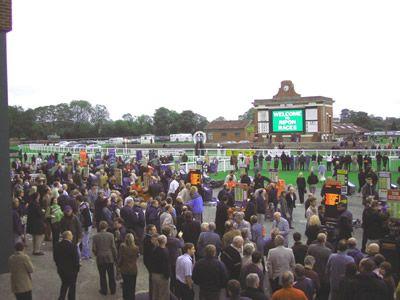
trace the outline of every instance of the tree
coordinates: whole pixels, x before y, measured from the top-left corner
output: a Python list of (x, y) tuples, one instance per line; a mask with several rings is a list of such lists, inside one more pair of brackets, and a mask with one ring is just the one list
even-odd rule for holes
[(168, 135), (172, 133), (177, 133), (179, 126), (178, 128), (179, 115), (176, 111), (170, 110), (164, 107), (161, 107), (157, 109), (156, 110), (153, 117), (154, 123), (154, 133), (159, 136), (164, 136)]
[(250, 109), (243, 114), (244, 115), (239, 115), (238, 119), (241, 120), (251, 120), (251, 122), (254, 118), (255, 109), (254, 108), (250, 108)]
[(133, 120), (134, 120), (132, 115), (129, 113), (127, 113), (123, 115), (122, 118), (124, 120), (129, 122), (133, 122)]
[(83, 100), (75, 100), (77, 101), (72, 101), (70, 102), (71, 120), (75, 123), (89, 122), (92, 115), (93, 108), (91, 104), (87, 101)]
[(107, 107), (103, 105), (96, 105), (92, 110), (90, 119), (93, 124), (94, 124), (95, 128), (97, 134), (100, 134), (102, 129), (102, 125), (109, 120), (109, 113)]
[(222, 116), (220, 116), (213, 121), (226, 121), (226, 119)]
[(398, 130), (395, 120), (393, 120), (390, 128), (391, 131), (397, 131)]

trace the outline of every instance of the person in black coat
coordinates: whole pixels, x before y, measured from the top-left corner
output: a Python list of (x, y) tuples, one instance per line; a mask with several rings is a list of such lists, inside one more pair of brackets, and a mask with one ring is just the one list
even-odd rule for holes
[(75, 299), (76, 283), (78, 273), (80, 268), (79, 259), (78, 249), (72, 242), (73, 237), (71, 231), (65, 231), (62, 235), (63, 240), (59, 242), (54, 250), (54, 259), (57, 267), (57, 271), (60, 277), (62, 284), (60, 290), (60, 295), (58, 299), (64, 299), (68, 291), (68, 299), (71, 300)]
[(356, 275), (356, 278), (354, 288), (355, 293), (352, 299), (357, 300), (366, 300), (364, 299), (373, 300), (389, 300), (390, 298), (389, 292), (383, 280), (376, 275), (373, 271), (375, 267), (374, 262), (370, 259), (366, 258), (360, 261), (360, 274)]
[(364, 169), (361, 168), (358, 174), (359, 189), (358, 190), (359, 194), (361, 192), (361, 188), (365, 185), (366, 181), (366, 175)]
[(304, 202), (304, 195), (306, 192), (306, 181), (304, 177), (302, 172), (301, 171), (298, 175), (297, 180), (296, 178), (296, 183), (299, 196), (300, 203), (303, 204)]
[(249, 202), (248, 200), (245, 211), (244, 219), (249, 222), (250, 221), (250, 217), (257, 214), (257, 211), (256, 202), (253, 195), (252, 194)]
[(225, 223), (228, 219), (228, 208), (227, 201), (228, 203), (228, 198), (225, 194), (222, 199), (217, 205), (215, 219), (216, 229), (216, 233), (220, 234), (221, 239), (225, 232)]
[(241, 251), (244, 242), (242, 237), (240, 236), (235, 236), (231, 245), (230, 245), (223, 250), (221, 256), (221, 260), (225, 265), (228, 271), (229, 277), (229, 279), (234, 279), (239, 281), (240, 279), (241, 263)]
[(345, 275), (342, 278), (339, 283), (339, 299), (354, 299), (355, 293), (356, 293), (355, 289), (357, 270), (357, 265), (354, 263), (350, 263), (346, 265)]
[(40, 206), (40, 194), (36, 192), (31, 195), (31, 200), (28, 207), (27, 220), (27, 233), (31, 234), (33, 238), (33, 255), (43, 255), (43, 251), (40, 251), (41, 245), (44, 238), (45, 228), (45, 224), (44, 211)]
[(183, 239), (186, 243), (192, 243), (196, 246), (201, 232), (201, 226), (199, 222), (193, 219), (193, 215), (191, 211), (186, 211), (184, 217), (185, 217), (185, 221), (182, 225)]

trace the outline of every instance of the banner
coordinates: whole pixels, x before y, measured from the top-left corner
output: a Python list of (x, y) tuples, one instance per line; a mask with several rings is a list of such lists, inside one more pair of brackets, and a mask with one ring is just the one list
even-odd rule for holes
[(116, 149), (114, 148), (110, 148), (112, 149), (108, 149), (108, 162), (110, 166), (114, 166), (116, 163)]
[(100, 165), (101, 163), (102, 165), (102, 155), (101, 151), (96, 151), (95, 154), (94, 158), (94, 162), (96, 167)]
[(396, 219), (400, 219), (400, 190), (388, 190), (387, 193), (387, 199), (388, 211), (390, 215), (390, 217)]
[(378, 183), (378, 189), (379, 197), (381, 200), (385, 200), (387, 199), (388, 191), (391, 187), (391, 173), (389, 172), (378, 172), (378, 178), (379, 176)]
[(348, 170), (340, 169), (338, 171), (337, 169), (336, 180), (340, 183), (341, 187), (341, 190), (342, 194), (347, 194), (348, 192)]
[(257, 150), (236, 150), (228, 149), (228, 151), (227, 149), (225, 153), (227, 157), (228, 156), (232, 156), (232, 154), (238, 156), (241, 152), (244, 156), (248, 156), (252, 157), (256, 151)]

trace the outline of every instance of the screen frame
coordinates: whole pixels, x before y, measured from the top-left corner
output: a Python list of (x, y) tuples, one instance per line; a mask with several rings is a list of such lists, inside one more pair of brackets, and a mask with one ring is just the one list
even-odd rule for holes
[[(303, 133), (303, 135), (306, 131), (306, 127), (305, 129), (306, 123), (305, 108), (281, 108), (277, 109), (270, 109), (269, 112), (269, 128), (270, 133), (279, 134), (290, 134)], [(303, 130), (301, 131), (283, 131), (285, 132), (275, 131), (273, 129), (273, 112), (278, 111), (292, 111), (294, 110), (298, 110), (302, 111), (303, 121)]]

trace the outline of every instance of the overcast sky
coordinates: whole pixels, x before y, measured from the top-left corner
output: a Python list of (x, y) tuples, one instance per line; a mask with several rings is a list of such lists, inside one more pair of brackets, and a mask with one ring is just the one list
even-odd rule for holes
[(326, 96), (335, 99), (334, 113), (336, 117), (343, 108), (366, 111), (375, 115), (400, 117), (400, 17), (400, 1), (317, 0), (269, 1), (204, 0), (200, 1), (180, 0), (141, 1), (126, 0), (13, 0), (13, 31), (8, 34), (9, 105), (21, 105), (25, 108), (83, 99), (95, 104), (107, 105), (113, 119), (119, 119), (124, 113), (152, 115), (155, 109), (162, 106), (179, 111), (192, 110), (212, 120), (219, 116), (234, 119), (251, 107), (253, 99), (268, 99), (277, 93), (281, 80), (292, 80), (298, 93), (304, 96)]

